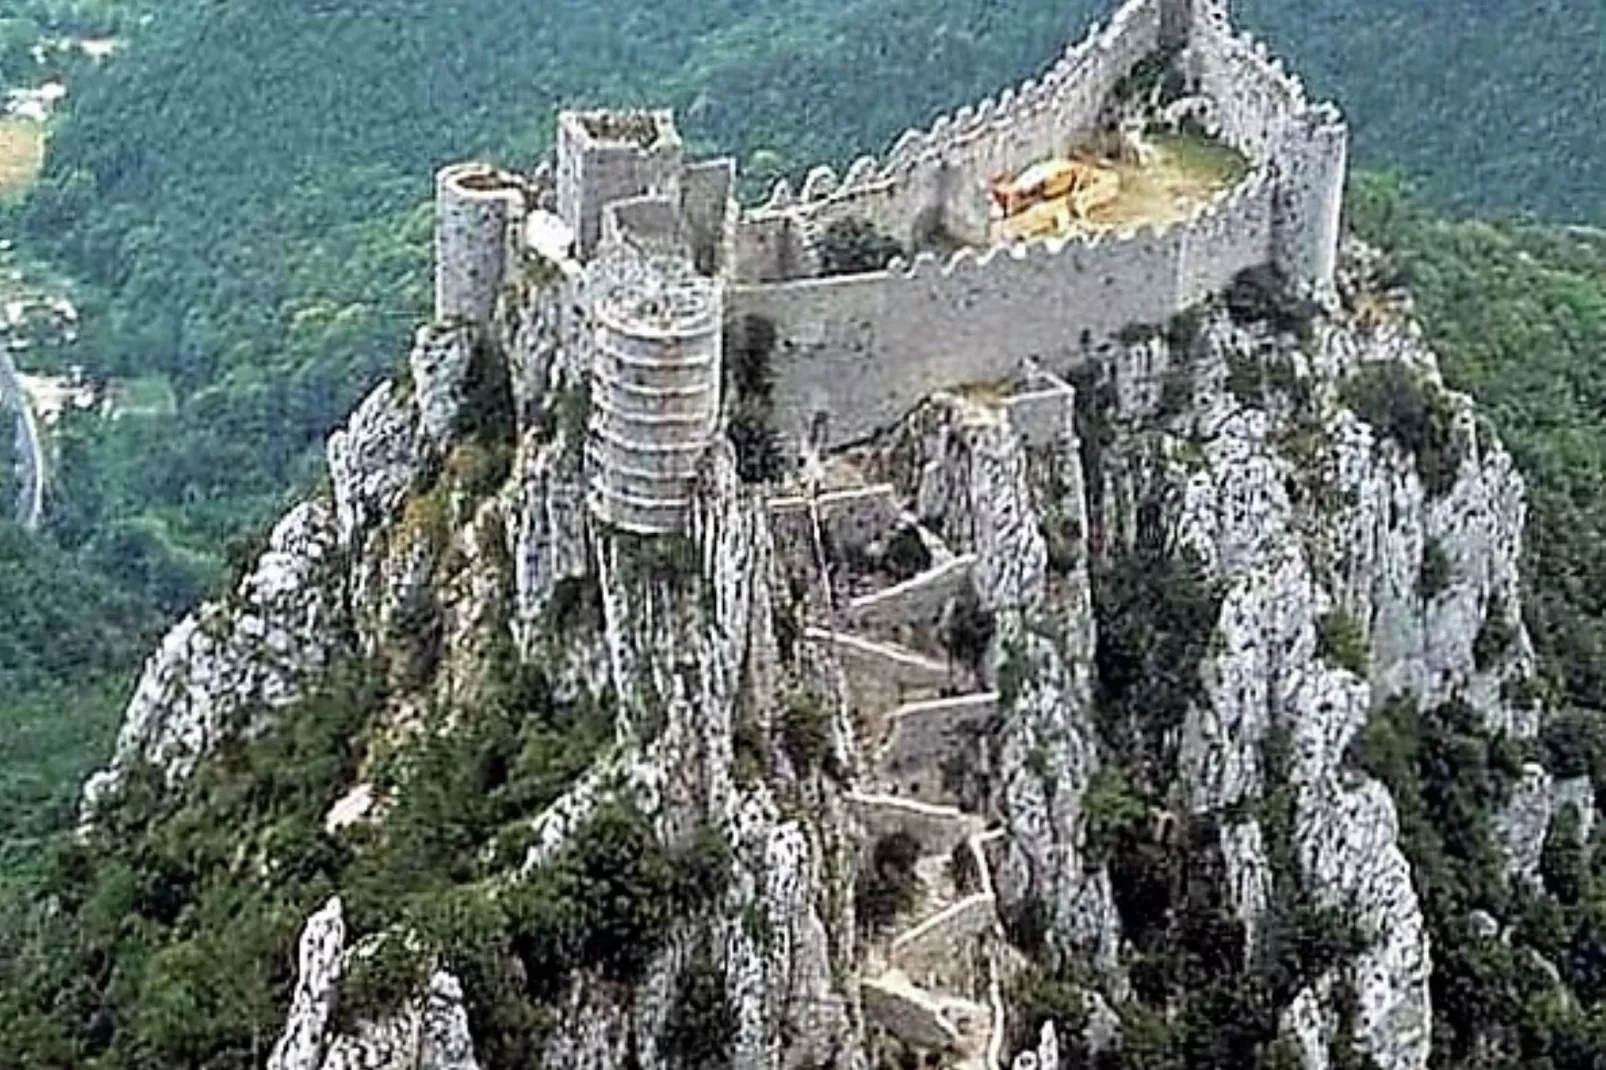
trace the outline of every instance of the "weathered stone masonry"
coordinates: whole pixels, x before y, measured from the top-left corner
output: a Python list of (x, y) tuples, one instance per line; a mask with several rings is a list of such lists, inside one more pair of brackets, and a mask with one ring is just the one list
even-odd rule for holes
[[(602, 520), (646, 533), (679, 531), (700, 457), (719, 427), (721, 325), (763, 320), (772, 329), (770, 418), (787, 455), (850, 444), (888, 426), (936, 388), (1016, 378), (1029, 363), (1066, 372), (1129, 325), (1158, 325), (1225, 288), (1245, 268), (1269, 264), (1320, 297), (1332, 296), (1348, 132), (1335, 108), (1308, 103), (1302, 87), (1260, 44), (1235, 32), (1219, 0), (1132, 0), (1038, 78), (901, 136), (884, 159), (862, 157), (840, 178), (829, 168), (814, 168), (797, 196), (782, 182), (764, 205), (742, 211), (731, 201), (735, 175), (731, 161), (688, 162), (669, 112), (573, 112), (560, 115), (554, 177), (525, 180), (477, 166), (449, 169), (440, 176), (436, 315), (484, 325), (509, 275), (532, 270), (556, 292), (552, 304), (577, 320), (578, 357), (592, 368), (588, 452), (593, 513)], [(1172, 227), (988, 247), (986, 183), (1087, 138), (1106, 120), (1110, 94), (1139, 62), (1162, 51), (1192, 89), (1208, 127), (1250, 162), (1239, 185)], [(875, 272), (821, 278), (817, 239), (833, 221), (865, 221), (915, 250), (934, 241), (962, 246), (944, 258), (925, 251)], [(680, 295), (672, 311), (650, 306), (666, 288)], [(593, 270), (636, 260), (638, 269)]]
[(625, 529), (648, 533), (682, 528), (690, 505), (688, 489), (718, 423), (721, 340), (720, 292), (710, 279), (677, 270), (673, 262), (649, 272), (612, 279), (594, 301), (595, 333), (587, 459), (592, 469), (591, 504), (595, 515)]

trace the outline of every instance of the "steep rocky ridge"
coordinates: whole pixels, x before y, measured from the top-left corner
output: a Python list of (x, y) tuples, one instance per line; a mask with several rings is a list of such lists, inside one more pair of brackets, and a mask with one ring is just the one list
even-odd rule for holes
[[(1385, 1070), (1424, 1068), (1432, 1042), (1431, 948), (1393, 798), (1357, 757), (1380, 711), (1407, 700), (1424, 709), (1463, 704), (1489, 739), (1530, 740), (1540, 725), (1517, 593), (1524, 490), (1508, 456), (1465, 400), (1444, 390), (1400, 295), (1383, 292), (1353, 254), (1342, 307), (1324, 313), (1263, 285), (1092, 354), (1068, 381), (1043, 368), (1014, 384), (937, 394), (888, 431), (785, 488), (744, 486), (728, 444), (707, 459), (688, 536), (645, 541), (592, 526), (585, 512), (574, 398), (584, 381), (581, 353), (536, 275), (509, 286), (491, 339), (448, 324), (420, 332), (406, 377), (376, 389), (329, 444), (329, 488), (288, 514), (234, 596), (179, 624), (149, 663), (109, 767), (85, 788), (88, 837), (137, 769), (153, 768), (175, 793), (232, 740), (286, 732), (322, 676), (350, 660), (374, 666), (386, 684), (355, 770), (330, 795), (332, 837), (360, 861), (430, 780), (432, 741), (472, 731), (510, 682), (538, 673), (542, 698), (601, 718), (564, 788), (514, 817), (474, 851), (483, 864), (457, 891), (475, 901), (516, 903), (589, 849), (589, 830), (628, 806), (672, 852), (721, 845), (702, 908), (666, 907), (626, 975), (592, 961), (541, 997), (534, 1049), (552, 1067), (683, 1066), (691, 1020), (733, 1067), (863, 1066), (920, 1048), (934, 1018), (874, 987), (885, 937), (860, 917), (897, 796), (975, 816), (991, 887), (934, 970), (966, 1004), (1007, 1010), (988, 1052), (1042, 1067), (1089, 1050), (1117, 1051), (1154, 1011), (1188, 1018), (1200, 997), (1166, 976), (1208, 928), (1216, 957), (1199, 990), (1251, 992), (1245, 1055), (1287, 1044), (1310, 1069), (1360, 1053)], [(472, 959), (406, 911), (356, 918), (327, 894), (309, 904), (296, 989), (270, 1065), (277, 1068), (501, 1066), (508, 1027)], [(1534, 882), (1547, 830), (1563, 808), (1593, 818), (1592, 792), (1533, 765), (1498, 822), (1512, 877)], [(403, 991), (376, 1002), (362, 957), (375, 941), (421, 947)], [(955, 894), (940, 866), (919, 864), (893, 942)], [(1316, 919), (1344, 937), (1274, 984), (1268, 965)], [(984, 723), (911, 736), (910, 706), (965, 711), (967, 695), (997, 706)], [(1074, 987), (1080, 1011), (1042, 1010), (1044, 979)], [(1419, 411), (1380, 404), (1400, 394), (1420, 400)]]

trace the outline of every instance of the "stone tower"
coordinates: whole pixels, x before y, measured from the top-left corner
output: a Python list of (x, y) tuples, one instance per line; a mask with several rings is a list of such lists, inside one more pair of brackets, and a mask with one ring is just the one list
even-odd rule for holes
[(576, 234), (576, 253), (583, 261), (596, 253), (603, 237), (603, 211), (608, 204), (640, 197), (661, 198), (679, 205), (684, 149), (668, 110), (647, 111), (576, 111), (560, 113), (558, 129), (557, 208)]
[(462, 163), (443, 168), (436, 176), (435, 320), (439, 322), (466, 321), (483, 326), (489, 321), (505, 275), (509, 239), (515, 223), (524, 216), (525, 206), (523, 182), (482, 163)]
[(694, 271), (688, 260), (673, 258), (643, 258), (621, 249), (594, 261), (587, 270), (587, 289), (591, 292), (594, 345), (587, 455), (590, 472), (590, 504), (594, 515), (618, 527), (642, 534), (663, 534), (683, 530), (688, 516), (691, 488), (704, 455), (718, 429), (721, 366), (722, 294), (715, 281)]

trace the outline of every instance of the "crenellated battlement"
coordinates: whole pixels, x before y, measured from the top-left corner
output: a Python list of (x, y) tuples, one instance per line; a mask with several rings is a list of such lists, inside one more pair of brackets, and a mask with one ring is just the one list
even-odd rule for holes
[(850, 165), (840, 182), (833, 167), (819, 166), (808, 171), (799, 199), (785, 179), (778, 180), (759, 212), (852, 198), (859, 193), (876, 192), (906, 177), (923, 162), (939, 160), (979, 140), (1006, 135), (1012, 127), (1027, 124), (1052, 111), (1093, 109), (1094, 113), (1117, 79), (1138, 59), (1161, 45), (1162, 10), (1170, 0), (1135, 0), (1117, 11), (1108, 26), (1095, 25), (1081, 41), (1071, 45), (1047, 71), (974, 104), (936, 116), (925, 129), (906, 128), (881, 157), (861, 156)]
[[(489, 321), (507, 268), (529, 252), (560, 270), (540, 273), (575, 322), (567, 333), (592, 369), (588, 452), (596, 516), (648, 533), (681, 527), (701, 454), (719, 429), (723, 326), (761, 324), (766, 379), (765, 413), (786, 455), (850, 444), (889, 426), (935, 388), (1011, 378), (1027, 365), (1069, 371), (1135, 324), (1157, 325), (1224, 290), (1245, 269), (1271, 265), (1321, 299), (1332, 295), (1348, 144), (1347, 127), (1335, 106), (1309, 101), (1304, 86), (1262, 43), (1234, 29), (1221, 0), (1130, 0), (1036, 76), (902, 134), (879, 156), (860, 156), (843, 170), (814, 166), (798, 184), (778, 180), (763, 202), (743, 209), (734, 204), (735, 169), (730, 160), (690, 161), (668, 111), (563, 112), (552, 178), (528, 179), (479, 167), (444, 171), (439, 186), (438, 316)], [(1094, 144), (1138, 178), (1160, 150), (1141, 131), (1151, 125), (1162, 132), (1186, 127), (1196, 140), (1173, 150), (1229, 156), (1228, 163), (1095, 221), (1089, 214), (1024, 239), (998, 224), (990, 189), (996, 180)], [(906, 250), (877, 271), (846, 268), (828, 240), (846, 226)], [(696, 309), (655, 305), (671, 291), (697, 294)]]

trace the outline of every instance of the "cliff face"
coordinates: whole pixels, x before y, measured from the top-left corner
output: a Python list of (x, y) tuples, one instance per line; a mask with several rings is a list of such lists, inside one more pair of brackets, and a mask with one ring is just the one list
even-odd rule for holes
[[(565, 786), (477, 849), (494, 862), (466, 895), (511, 903), (588, 849), (588, 830), (624, 804), (646, 816), (653, 840), (675, 851), (713, 838), (724, 861), (697, 909), (667, 909), (627, 979), (591, 963), (545, 989), (535, 1051), (565, 1069), (685, 1065), (689, 1007), (713, 1007), (705, 1031), (733, 1067), (866, 1066), (937, 1045), (961, 1066), (1052, 1064), (1063, 1047), (1118, 1049), (1124, 1025), (1192, 998), (1155, 966), (1162, 948), (1197, 939), (1196, 916), (1217, 927), (1217, 982), (1248, 988), (1314, 917), (1344, 928), (1338, 948), (1253, 991), (1267, 1019), (1253, 1043), (1293, 1045), (1304, 1067), (1326, 1068), (1344, 1047), (1388, 1070), (1424, 1068), (1431, 1038), (1430, 947), (1390, 792), (1357, 759), (1369, 721), (1390, 704), (1465, 705), (1486, 735), (1532, 738), (1540, 718), (1524, 684), (1534, 670), (1517, 599), (1524, 488), (1507, 455), (1464, 398), (1445, 392), (1398, 296), (1378, 293), (1353, 260), (1343, 310), (1319, 316), (1269, 292), (1186, 317), (1090, 357), (1068, 384), (1044, 368), (1017, 384), (936, 395), (876, 439), (814, 466), (807, 486), (745, 486), (728, 445), (708, 457), (687, 536), (646, 541), (592, 526), (584, 509), (577, 407), (585, 355), (540, 279), (514, 280), (489, 340), (450, 326), (421, 331), (406, 382), (379, 387), (329, 443), (330, 487), (288, 514), (233, 597), (179, 624), (148, 663), (109, 766), (85, 787), (85, 819), (94, 823), (135, 769), (151, 765), (175, 793), (225, 740), (274, 734), (336, 663), (374, 665), (387, 685), (356, 776), (340, 786), (325, 826), (359, 858), (429, 771), (417, 748), (471, 729), (508, 675), (538, 669), (548, 698), (604, 711), (604, 729)], [(338, 897), (306, 921), (294, 1001), (269, 1065), (277, 1069), (496, 1066), (483, 976), (454, 974), (455, 949), (397, 915), (351, 939)], [(1592, 815), (1588, 789), (1532, 767), (1498, 824), (1514, 878), (1532, 880), (1551, 815), (1568, 803)], [(410, 989), (384, 1004), (340, 996), (378, 940), (418, 944), (425, 963)], [(1025, 994), (1040, 977), (1074, 978), (1086, 1015), (1039, 1014)]]

